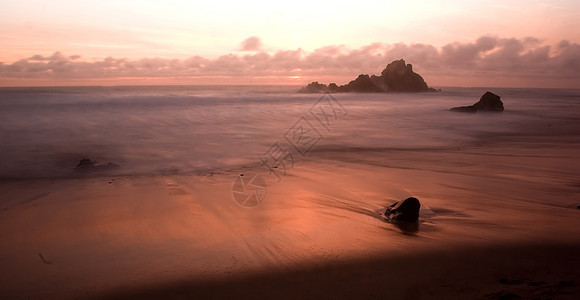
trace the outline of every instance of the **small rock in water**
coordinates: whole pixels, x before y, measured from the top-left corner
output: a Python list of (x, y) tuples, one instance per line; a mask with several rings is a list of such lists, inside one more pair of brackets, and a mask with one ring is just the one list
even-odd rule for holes
[(503, 102), (501, 101), (501, 97), (491, 92), (487, 91), (484, 95), (481, 96), (480, 100), (476, 103), (470, 106), (466, 106), (456, 107), (452, 108), (451, 111), (460, 112), (464, 112), (475, 113), (479, 111), (498, 112), (503, 112), (504, 110)]
[(77, 164), (76, 169), (80, 169), (101, 170), (107, 170), (120, 168), (121, 167), (117, 164), (112, 162), (110, 162), (106, 164), (100, 164), (96, 161), (92, 160), (88, 158), (83, 158), (85, 159), (81, 159), (79, 163)]
[(79, 163), (77, 164), (76, 168), (83, 168), (94, 167), (96, 164), (96, 162), (88, 158), (83, 158), (85, 159), (81, 159)]
[(393, 221), (402, 222), (412, 222), (417, 221), (419, 217), (420, 203), (418, 199), (413, 197), (410, 197), (406, 199), (395, 203), (386, 209), (385, 213), (385, 217)]

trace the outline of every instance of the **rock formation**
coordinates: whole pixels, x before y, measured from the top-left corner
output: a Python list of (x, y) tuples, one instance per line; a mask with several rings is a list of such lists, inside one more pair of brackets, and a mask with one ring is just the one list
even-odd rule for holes
[(337, 92), (371, 92), (375, 93), (380, 92), (421, 92), (436, 91), (435, 89), (429, 88), (423, 78), (418, 74), (413, 71), (411, 64), (406, 64), (404, 60), (400, 59), (389, 63), (380, 76), (361, 74), (354, 80), (345, 85), (337, 86), (334, 82), (327, 86), (317, 82), (313, 82), (302, 88), (299, 92), (304, 93)]
[(413, 71), (411, 64), (406, 64), (404, 60), (400, 59), (392, 62), (382, 71), (381, 76), (387, 91), (396, 92), (424, 92), (429, 91), (427, 84), (421, 76)]
[(399, 222), (413, 222), (418, 221), (419, 216), (420, 204), (419, 199), (412, 197), (410, 197), (402, 201), (397, 202), (393, 204), (387, 208), (384, 214), (386, 218), (390, 221)]
[(312, 82), (305, 87), (302, 88), (298, 91), (301, 93), (313, 93), (328, 92), (329, 90), (327, 85), (318, 83), (319, 82), (316, 81)]
[(85, 170), (87, 169), (92, 170), (106, 170), (119, 168), (120, 166), (112, 162), (110, 162), (106, 164), (100, 164), (88, 158), (85, 158), (80, 160), (76, 167), (76, 169), (80, 169)]
[(351, 81), (347, 84), (337, 88), (337, 92), (357, 92), (361, 93), (370, 92), (384, 92), (384, 90), (378, 86), (370, 79), (369, 75), (361, 74), (355, 80)]
[(85, 159), (81, 159), (79, 163), (77, 164), (76, 168), (88, 168), (93, 167), (97, 165), (95, 161), (92, 161), (92, 160), (88, 158), (83, 158)]
[(504, 111), (503, 101), (502, 103), (500, 96), (497, 95), (488, 91), (484, 94), (483, 94), (478, 102), (470, 106), (466, 106), (456, 107), (450, 109), (451, 111), (475, 113), (479, 111), (500, 112)]

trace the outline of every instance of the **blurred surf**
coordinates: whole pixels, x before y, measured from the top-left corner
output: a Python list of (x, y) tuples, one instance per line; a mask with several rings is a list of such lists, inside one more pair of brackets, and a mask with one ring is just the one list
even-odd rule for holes
[[(276, 141), (284, 141), (283, 134), (320, 99), (321, 94), (298, 94), (293, 86), (135, 86), (131, 87), (62, 87), (40, 88), (0, 88), (0, 179), (45, 178), (79, 176), (73, 169), (82, 158), (90, 158), (104, 164), (112, 161), (122, 167), (106, 174), (141, 175), (216, 172), (259, 164), (259, 157)], [(312, 149), (312, 153), (345, 152), (372, 150), (419, 150), (460, 148), (467, 146), (542, 137), (542, 143), (575, 143), (580, 137), (580, 90), (520, 89), (493, 89), (504, 101), (506, 111), (501, 114), (482, 114), (468, 115), (448, 112), (452, 106), (474, 104), (486, 88), (444, 88), (443, 92), (414, 94), (356, 94), (346, 93), (333, 95), (349, 113), (346, 117), (327, 129), (312, 121), (324, 138)]]

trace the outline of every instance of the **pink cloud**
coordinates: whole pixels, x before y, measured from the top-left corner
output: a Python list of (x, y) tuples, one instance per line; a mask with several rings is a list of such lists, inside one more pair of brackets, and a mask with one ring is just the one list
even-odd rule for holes
[(259, 51), (262, 45), (261, 39), (255, 36), (253, 36), (244, 40), (241, 44), (241, 51)]
[[(95, 61), (87, 61), (76, 55), (67, 55), (57, 52), (49, 56), (37, 55), (10, 63), (0, 63), (0, 78), (34, 78), (55, 79), (146, 77), (181, 77), (214, 76), (249, 77), (272, 76), (293, 76), (299, 72), (300, 76), (310, 78), (354, 78), (359, 74), (378, 74), (390, 61), (402, 58), (413, 64), (416, 71), (423, 75), (428, 83), (439, 78), (446, 78), (451, 81), (455, 78), (464, 82), (468, 78), (487, 80), (491, 78), (512, 78), (522, 80), (543, 78), (549, 80), (580, 78), (580, 45), (565, 40), (554, 46), (544, 45), (542, 41), (532, 37), (521, 39), (484, 36), (472, 42), (462, 43), (450, 43), (439, 48), (428, 44), (391, 44), (375, 43), (355, 49), (349, 49), (343, 46), (328, 46), (309, 52), (301, 50), (282, 50), (275, 52), (256, 51), (250, 54), (228, 54), (213, 58), (195, 56), (185, 59), (145, 58), (133, 60), (125, 58), (108, 57)], [(245, 49), (258, 49), (250, 45)]]

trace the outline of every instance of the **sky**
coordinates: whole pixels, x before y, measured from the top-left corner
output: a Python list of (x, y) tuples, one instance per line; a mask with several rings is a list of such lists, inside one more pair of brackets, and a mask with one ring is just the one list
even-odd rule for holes
[(301, 1), (206, 1), (166, 0), (162, 1), (136, 0), (96, 1), (74, 0), (33, 1), (29, 0), (0, 0), (0, 86), (67, 85), (182, 84), (305, 84), (311, 81), (345, 83), (361, 74), (379, 74), (390, 61), (403, 58), (432, 86), (494, 86), (580, 88), (580, 1), (497, 0), (481, 1)]

